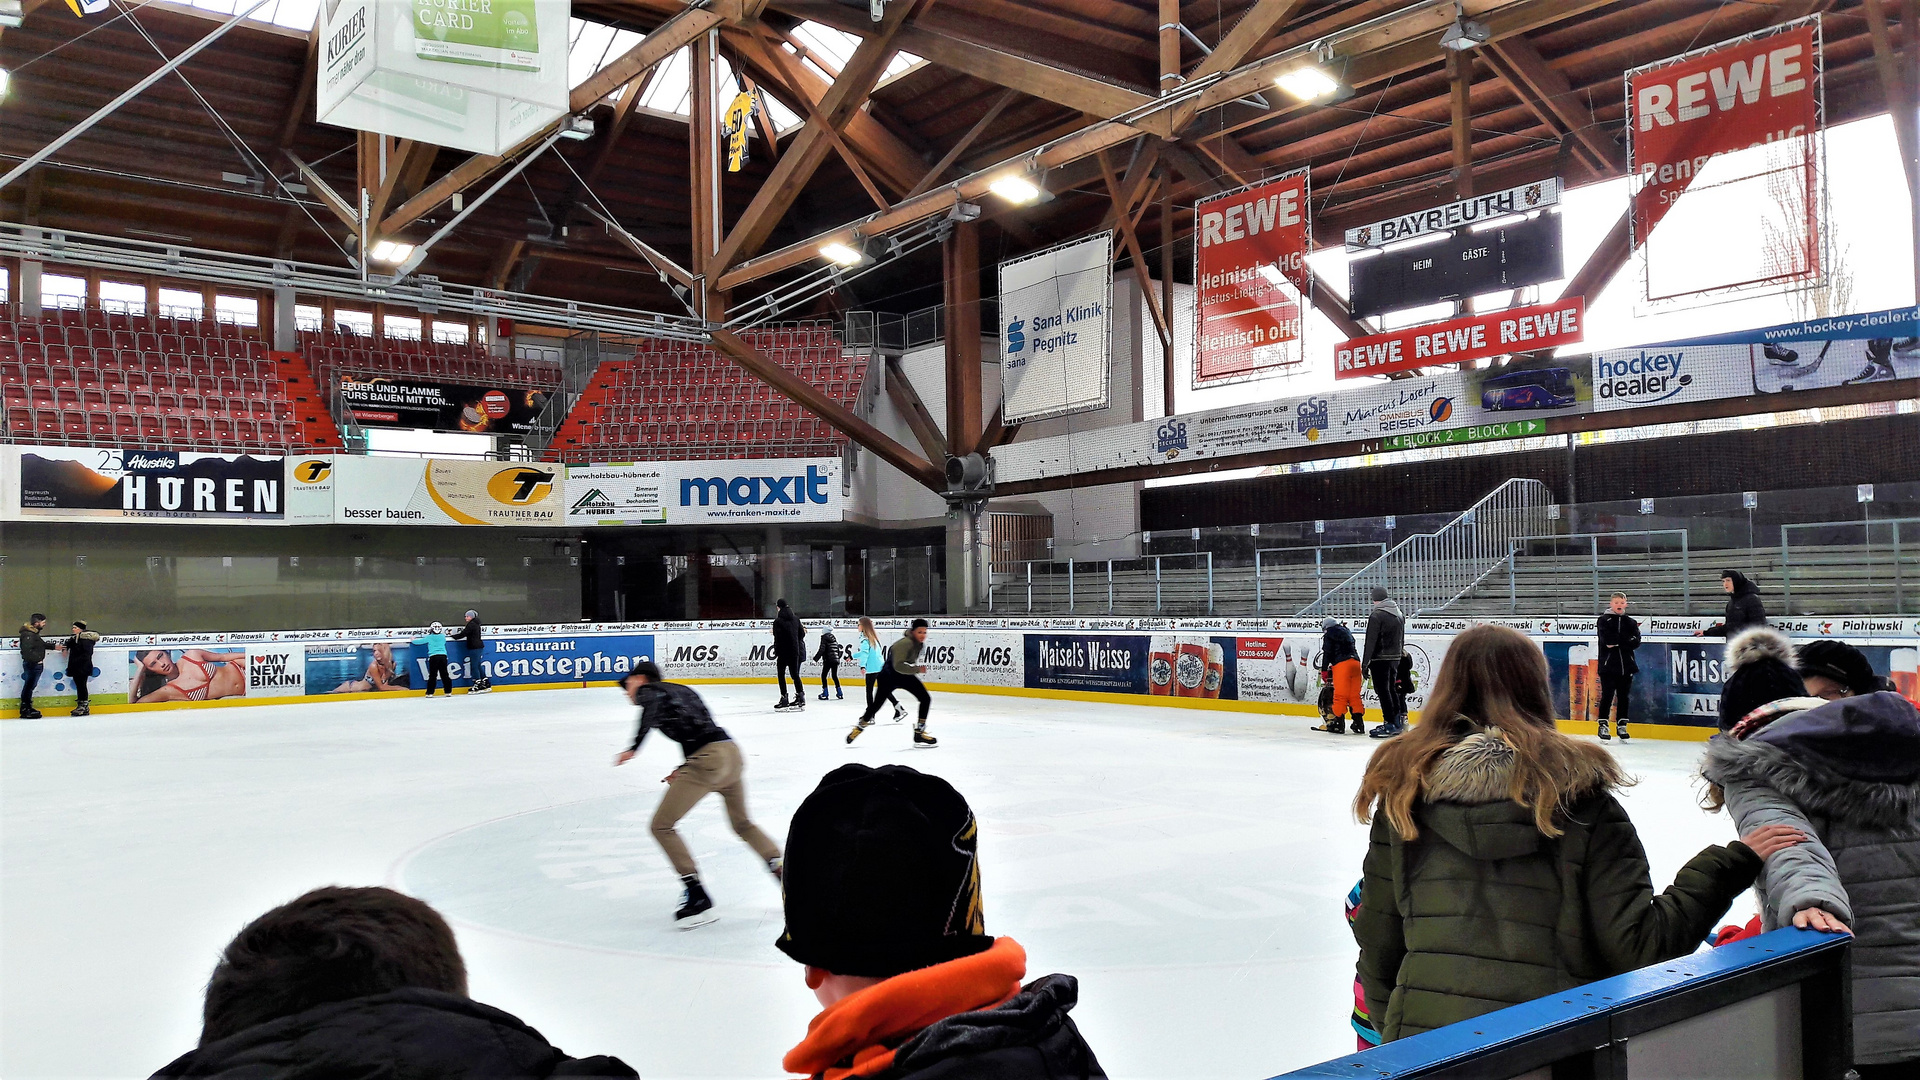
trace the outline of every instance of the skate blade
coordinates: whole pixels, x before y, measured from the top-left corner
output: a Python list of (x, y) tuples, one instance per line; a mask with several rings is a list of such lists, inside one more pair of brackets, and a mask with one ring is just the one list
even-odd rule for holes
[(683, 919), (676, 919), (676, 928), (683, 931), (693, 929), (713, 923), (719, 917), (712, 909)]

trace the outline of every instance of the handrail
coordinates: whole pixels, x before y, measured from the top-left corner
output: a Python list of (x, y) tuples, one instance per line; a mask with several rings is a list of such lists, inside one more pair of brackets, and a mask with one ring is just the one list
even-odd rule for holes
[(1436, 532), (1411, 536), (1296, 613), (1301, 617), (1333, 615), (1358, 616), (1368, 611), (1367, 592), (1381, 585), (1413, 615), (1440, 610), (1467, 594), (1491, 573), (1512, 560), (1511, 538), (1546, 531), (1551, 493), (1543, 482), (1525, 478), (1510, 478)]
[[(1599, 559), (1598, 544), (1601, 539), (1630, 536), (1654, 536), (1677, 535), (1680, 540), (1679, 550), (1682, 566), (1683, 614), (1692, 615), (1690, 547), (1690, 534), (1688, 529), (1655, 529), (1651, 530), (1628, 530), (1608, 533), (1592, 532), (1549, 533), (1532, 536), (1519, 536), (1511, 539), (1516, 555), (1520, 545), (1529, 541), (1586, 539), (1590, 541), (1590, 561), (1596, 610), (1598, 606), (1599, 582)], [(1517, 597), (1514, 584), (1514, 568), (1510, 560), (1509, 571), (1510, 612), (1518, 612)], [(1645, 554), (1653, 554), (1650, 549)]]

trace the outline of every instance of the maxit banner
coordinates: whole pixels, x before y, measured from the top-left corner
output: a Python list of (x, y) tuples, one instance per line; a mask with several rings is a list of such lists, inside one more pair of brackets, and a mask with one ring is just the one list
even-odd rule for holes
[(1104, 408), (1109, 402), (1108, 343), (1112, 287), (1112, 232), (1106, 232), (999, 265), (1003, 418), (1010, 424)]
[(706, 523), (785, 522), (836, 522), (843, 519), (844, 505), (840, 457), (827, 458), (623, 463), (571, 467), (567, 469), (565, 525), (576, 526), (692, 525)]

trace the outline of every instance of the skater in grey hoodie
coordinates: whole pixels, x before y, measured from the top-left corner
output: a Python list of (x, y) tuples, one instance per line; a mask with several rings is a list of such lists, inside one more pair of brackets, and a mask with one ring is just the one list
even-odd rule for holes
[(1398, 671), (1404, 653), (1404, 618), (1396, 602), (1390, 599), (1385, 588), (1377, 586), (1370, 591), (1373, 607), (1366, 628), (1362, 663), (1380, 701), (1384, 721), (1370, 732), (1372, 738), (1389, 738), (1405, 731), (1404, 701), (1400, 693)]

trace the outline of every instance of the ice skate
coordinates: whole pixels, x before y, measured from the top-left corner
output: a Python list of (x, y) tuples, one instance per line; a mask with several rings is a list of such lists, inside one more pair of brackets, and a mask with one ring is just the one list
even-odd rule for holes
[(1920, 337), (1908, 337), (1893, 342), (1891, 346), (1892, 351), (1904, 354), (1911, 354), (1920, 350)]
[(19, 718), (24, 719), (38, 719), (42, 718), (43, 714), (30, 706), (26, 706), (19, 709)]
[(1366, 729), (1363, 716), (1356, 715), (1351, 717), (1350, 722), (1350, 732), (1355, 735), (1366, 735)]
[(819, 700), (825, 701), (829, 699), (827, 693), (824, 689), (818, 696)]
[(70, 716), (77, 717), (90, 716), (90, 705), (83, 703), (78, 705), (71, 711)]
[(786, 710), (798, 707), (801, 703), (797, 701), (791, 700), (784, 696), (778, 701), (774, 707), (775, 710)]
[(1336, 734), (1344, 734), (1346, 730), (1344, 719), (1336, 717), (1327, 717), (1321, 725), (1313, 726), (1310, 730)]
[(1856, 385), (1875, 382), (1896, 380), (1898, 376), (1893, 367), (1869, 362), (1861, 373), (1845, 381), (1842, 385)]
[(1403, 732), (1403, 728), (1397, 724), (1383, 723), (1369, 731), (1370, 738), (1381, 739), (1396, 737)]
[(913, 744), (917, 747), (932, 747), (938, 745), (938, 740), (927, 733), (924, 725), (916, 725), (913, 737)]
[(864, 720), (854, 726), (847, 736), (845, 741), (851, 745), (859, 735), (868, 727), (872, 724), (872, 720)]
[(784, 858), (780, 855), (767, 860), (767, 866), (770, 872), (777, 882), (784, 884)]
[[(835, 695), (837, 700), (844, 700), (844, 690), (836, 689)], [(824, 701), (825, 696), (824, 693), (822, 696)]]
[(1623, 743), (1627, 742), (1630, 738), (1627, 726), (1627, 722), (1623, 719), (1616, 724), (1616, 730), (1619, 740)]
[(893, 702), (893, 709), (892, 722), (898, 723), (904, 720), (907, 715), (905, 708), (897, 702)]
[(1797, 364), (1799, 357), (1798, 351), (1769, 343), (1763, 346), (1763, 354), (1766, 359), (1776, 364), (1787, 365)]
[(1598, 736), (1601, 741), (1611, 741), (1612, 736), (1609, 732), (1609, 722), (1603, 719), (1598, 722)]
[(718, 917), (712, 911), (713, 903), (696, 877), (690, 876), (682, 879), (685, 883), (681, 904), (675, 914), (676, 926), (683, 930), (705, 925), (714, 921)]

